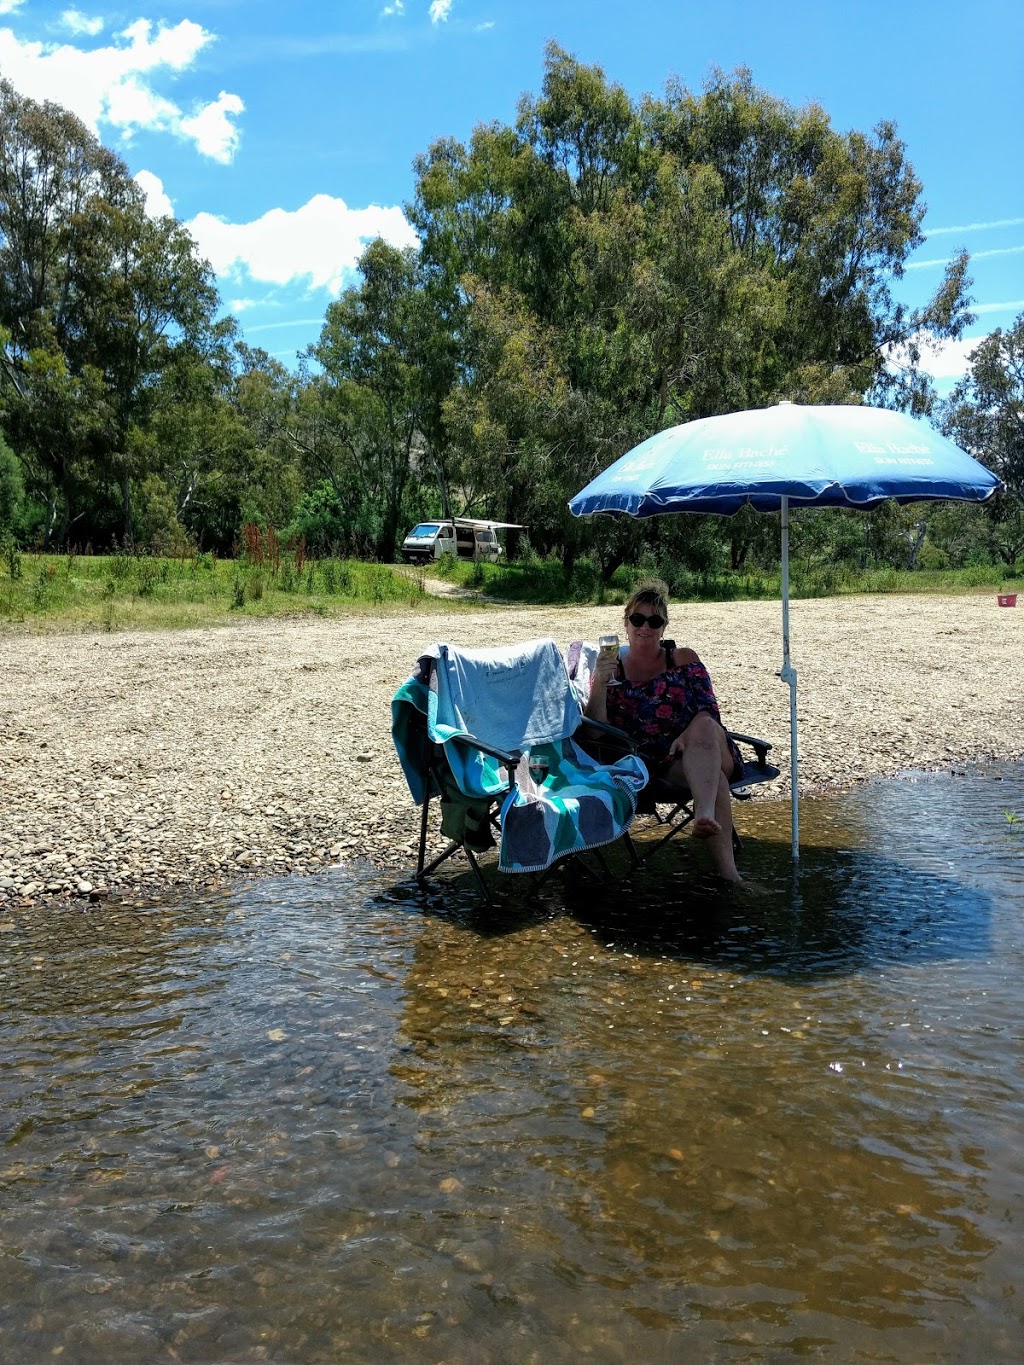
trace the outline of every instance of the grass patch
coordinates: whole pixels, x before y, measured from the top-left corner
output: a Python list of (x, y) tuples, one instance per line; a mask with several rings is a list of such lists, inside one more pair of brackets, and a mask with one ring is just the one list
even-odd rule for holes
[[(271, 557), (219, 560), (206, 552), (176, 559), (126, 554), (103, 556), (15, 554), (0, 557), (0, 624), (33, 631), (176, 629), (229, 623), (240, 618), (415, 610), (449, 614), (479, 607), (474, 599), (433, 598), (424, 591), (424, 571), (352, 560), (322, 559), (280, 551)], [(503, 602), (543, 606), (620, 604), (645, 570), (625, 565), (605, 583), (596, 562), (584, 556), (568, 572), (560, 562), (539, 559), (499, 565), (445, 560), (444, 578)], [(791, 596), (799, 598), (876, 593), (934, 593), (1013, 592), (1022, 590), (1024, 575), (993, 566), (908, 572), (886, 569), (859, 571), (842, 566), (796, 564), (791, 570)], [(674, 601), (779, 600), (781, 589), (779, 572), (701, 573), (679, 570), (666, 575)]]
[(299, 565), (291, 555), (282, 555), (277, 563), (217, 559), (208, 553), (177, 559), (130, 555), (94, 556), (21, 554), (15, 574), (0, 563), (0, 622), (32, 630), (100, 629), (108, 631), (153, 628), (183, 628), (226, 623), (241, 617), (267, 617), (308, 613), (317, 615), (436, 606), (425, 594), (422, 577), (391, 566), (343, 560), (303, 558)]
[[(459, 586), (474, 588), (500, 600), (531, 605), (605, 604), (622, 602), (638, 580), (652, 576), (666, 578), (673, 598), (679, 601), (779, 600), (781, 596), (781, 570), (768, 570), (699, 572), (659, 565), (654, 573), (648, 566), (622, 566), (605, 582), (598, 564), (587, 556), (577, 560), (570, 571), (559, 561), (536, 559), (520, 563), (468, 563), (445, 556), (443, 577)], [(1024, 580), (1024, 573), (997, 566), (975, 566), (961, 569), (901, 571), (885, 567), (862, 570), (837, 564), (803, 563), (791, 563), (790, 592), (793, 598), (889, 593), (964, 594), (988, 588), (994, 592), (1015, 591)]]

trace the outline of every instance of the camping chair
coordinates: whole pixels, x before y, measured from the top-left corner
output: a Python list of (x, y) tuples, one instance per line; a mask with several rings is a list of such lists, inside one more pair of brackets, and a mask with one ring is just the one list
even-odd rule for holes
[[(561, 861), (614, 842), (626, 834), (648, 775), (644, 764), (628, 750), (628, 738), (612, 728), (586, 721), (585, 729), (620, 739), (619, 754), (607, 765), (587, 754), (574, 741), (585, 721), (556, 642), (544, 639), (492, 650), (470, 650), (439, 644), (419, 658), (414, 671), (392, 700), (392, 736), (413, 800), (422, 807), (416, 877), (420, 882), (460, 849), (465, 855), (486, 900), (492, 899), (477, 857), (498, 842), (498, 871), (545, 873)], [(438, 798), (442, 833), (450, 842), (433, 860), (426, 862), (430, 805)]]
[[(637, 815), (652, 816), (665, 832), (640, 854), (635, 841), (626, 835), (634, 866), (638, 867), (650, 860), (654, 854), (694, 820), (691, 794), (686, 786), (660, 777), (652, 777), (638, 796)], [(764, 740), (731, 730), (727, 734), (737, 743), (744, 761), (744, 771), (729, 787), (734, 800), (747, 801), (753, 797), (752, 787), (779, 777), (780, 769), (767, 761), (773, 745)], [(590, 679), (597, 656), (597, 646), (576, 640), (569, 648), (567, 668), (581, 704), (589, 694)], [(613, 761), (624, 752), (620, 732), (611, 727), (612, 733), (588, 736), (585, 741), (588, 752), (605, 762)], [(742, 842), (734, 824), (732, 837), (735, 851), (741, 850)], [(633, 740), (627, 740), (628, 752), (638, 752)]]

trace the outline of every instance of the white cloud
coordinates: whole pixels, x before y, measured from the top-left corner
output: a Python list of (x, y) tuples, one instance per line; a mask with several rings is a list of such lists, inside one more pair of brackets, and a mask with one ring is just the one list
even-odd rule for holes
[(1016, 313), (1024, 309), (1024, 299), (976, 304), (971, 305), (970, 311), (975, 314), (984, 314), (1006, 312)]
[(195, 115), (181, 120), (181, 131), (187, 135), (193, 137), (200, 152), (214, 160), (226, 164), (232, 160), (237, 149), (240, 137), (239, 129), (231, 122), (231, 118), (242, 113), (245, 107), (243, 101), (236, 95), (221, 91), (216, 101), (203, 107)]
[[(245, 330), (246, 335), (258, 334), (269, 331), (282, 330), (293, 328), (322, 328), (324, 321), (324, 314), (314, 318), (293, 318), (281, 321), (247, 326)], [(254, 301), (242, 300), (247, 304)]]
[[(970, 253), (970, 260), (973, 262), (981, 259), (1013, 255), (1024, 253), (1024, 244), (1010, 247), (984, 250)], [(909, 271), (924, 268), (948, 265), (953, 258), (933, 258), (909, 263), (905, 268)]]
[(978, 222), (957, 226), (943, 226), (926, 229), (926, 237), (930, 238), (935, 236), (952, 234), (959, 235), (979, 231), (986, 231), (1024, 225), (1024, 218), (1013, 218)]
[(88, 17), (80, 11), (73, 9), (68, 9), (62, 13), (61, 20), (64, 25), (72, 34), (79, 35), (96, 36), (104, 29), (104, 20), (100, 17)]
[(141, 170), (133, 177), (144, 193), (146, 211), (150, 217), (173, 217), (174, 213), (172, 201), (167, 194), (160, 178), (148, 170)]
[(310, 288), (338, 293), (347, 282), (367, 242), (379, 236), (398, 247), (415, 246), (418, 240), (399, 207), (349, 208), (343, 200), (321, 193), (293, 212), (277, 208), (248, 223), (230, 223), (208, 213), (200, 213), (186, 225), (219, 277), (281, 285), (306, 281)]
[(0, 69), (19, 92), (38, 101), (52, 100), (75, 112), (97, 134), (103, 124), (118, 130), (126, 141), (140, 130), (166, 132), (194, 142), (201, 153), (218, 161), (229, 161), (237, 148), (239, 135), (231, 119), (245, 108), (238, 96), (222, 92), (216, 101), (187, 113), (157, 89), (158, 82), (192, 67), (199, 53), (215, 39), (213, 34), (187, 19), (169, 28), (140, 18), (104, 46), (85, 49), (73, 45), (19, 40), (10, 28), (0, 29)]
[[(985, 340), (985, 335), (962, 338), (958, 340), (938, 340), (932, 332), (922, 331), (915, 335), (914, 340), (921, 349), (920, 368), (937, 381), (959, 379), (968, 371), (970, 354)], [(888, 363), (895, 368), (904, 368), (907, 363), (907, 347), (897, 346), (889, 349)]]
[(379, 16), (383, 18), (395, 16), (400, 16), (404, 14), (404, 0), (393, 0), (393, 3), (388, 3), (381, 11)]
[(447, 21), (453, 4), (453, 0), (431, 0), (429, 11), (430, 22), (434, 24)]
[(0, 0), (0, 15), (11, 14), (17, 11), (21, 6), (23, 0)]

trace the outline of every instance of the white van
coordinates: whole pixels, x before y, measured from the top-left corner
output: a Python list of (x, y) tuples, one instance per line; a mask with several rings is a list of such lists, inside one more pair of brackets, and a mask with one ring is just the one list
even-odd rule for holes
[(496, 535), (497, 529), (519, 529), (518, 524), (459, 518), (449, 520), (438, 520), (423, 522), (414, 527), (405, 538), (402, 545), (402, 554), (408, 563), (426, 563), (449, 553), (463, 560), (496, 562), (504, 553)]

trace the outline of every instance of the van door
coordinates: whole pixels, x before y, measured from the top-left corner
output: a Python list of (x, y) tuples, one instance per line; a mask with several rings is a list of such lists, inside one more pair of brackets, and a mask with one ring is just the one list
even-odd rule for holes
[(472, 527), (456, 526), (456, 537), (457, 553), (459, 558), (471, 560), (474, 558), (475, 546), (474, 532)]
[(442, 524), (435, 542), (434, 557), (438, 558), (444, 554), (454, 554), (456, 550), (454, 535), (454, 528), (449, 524)]

